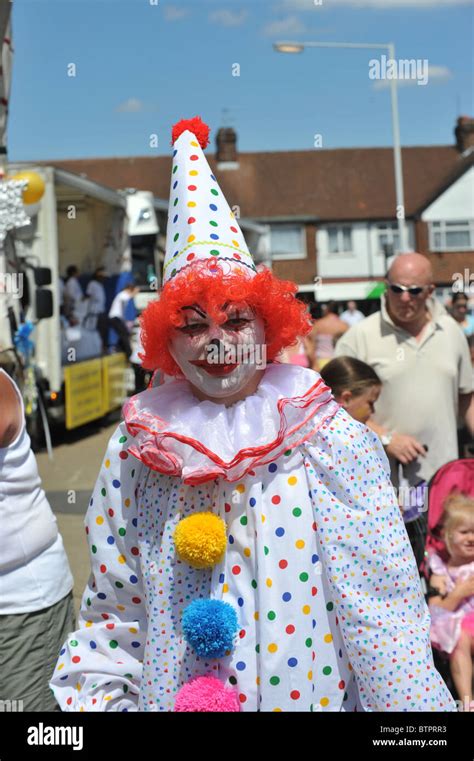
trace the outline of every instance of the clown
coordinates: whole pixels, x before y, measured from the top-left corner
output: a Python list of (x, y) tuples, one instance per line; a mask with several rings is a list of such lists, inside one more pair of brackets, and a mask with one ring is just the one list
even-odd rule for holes
[(275, 361), (280, 351), (310, 330), (305, 308), (295, 297), (296, 285), (278, 280), (269, 270), (257, 271), (240, 230), (203, 153), (209, 129), (197, 118), (176, 124), (163, 289), (158, 300), (149, 305), (142, 318), (143, 365), (161, 370), (166, 381), (131, 398), (124, 406), (124, 419), (111, 439), (85, 520), (91, 554), (92, 574), (82, 602), (79, 630), (67, 637), (50, 684), (63, 711), (452, 711), (456, 707), (433, 664), (429, 640), (430, 619), (420, 588), (417, 570), (388, 474), (386, 455), (376, 435), (346, 414), (315, 371)]

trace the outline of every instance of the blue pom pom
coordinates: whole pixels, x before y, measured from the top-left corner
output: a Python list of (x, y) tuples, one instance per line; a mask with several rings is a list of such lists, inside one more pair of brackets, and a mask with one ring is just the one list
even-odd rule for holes
[(182, 627), (185, 639), (198, 655), (205, 658), (222, 658), (226, 652), (233, 649), (235, 636), (238, 630), (238, 624), (236, 611), (231, 605), (219, 600), (195, 600), (184, 610), (182, 620)]

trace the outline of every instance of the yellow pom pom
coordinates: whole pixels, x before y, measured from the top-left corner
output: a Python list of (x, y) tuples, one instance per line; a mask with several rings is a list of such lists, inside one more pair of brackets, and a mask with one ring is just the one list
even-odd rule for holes
[(182, 560), (197, 568), (205, 568), (215, 565), (224, 557), (227, 541), (225, 523), (221, 518), (210, 512), (200, 512), (192, 515), (180, 521), (174, 532), (174, 539), (177, 553)]

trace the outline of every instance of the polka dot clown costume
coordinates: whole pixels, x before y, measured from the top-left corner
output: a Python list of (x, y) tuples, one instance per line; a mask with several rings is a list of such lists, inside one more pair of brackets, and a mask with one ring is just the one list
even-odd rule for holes
[[(319, 711), (452, 711), (456, 707), (433, 664), (429, 638), (430, 618), (421, 590), (415, 562), (388, 474), (387, 458), (376, 434), (352, 418), (336, 403), (317, 372), (275, 361), (280, 351), (310, 330), (304, 306), (295, 298), (296, 286), (255, 267), (240, 230), (203, 153), (209, 130), (198, 117), (178, 123), (173, 130), (174, 153), (163, 290), (142, 316), (143, 365), (163, 370), (166, 381), (131, 398), (124, 406), (124, 419), (111, 439), (85, 519), (93, 570), (82, 601), (79, 628), (64, 642), (50, 686), (64, 711)], [(249, 337), (263, 337), (267, 360), (264, 369), (234, 353), (213, 366), (202, 348), (251, 349)]]

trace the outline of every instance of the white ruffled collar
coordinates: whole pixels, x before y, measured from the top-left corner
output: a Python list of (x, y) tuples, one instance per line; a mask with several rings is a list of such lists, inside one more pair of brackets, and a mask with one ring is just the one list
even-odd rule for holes
[(179, 477), (187, 484), (197, 484), (220, 477), (229, 482), (234, 482), (258, 466), (273, 461), (286, 451), (309, 439), (324, 421), (333, 416), (339, 407), (319, 375), (311, 370), (294, 365), (274, 363), (268, 366), (255, 393), (228, 407), (223, 404), (199, 400), (195, 397), (187, 380), (177, 379), (147, 390), (131, 398), (124, 406), (123, 413), (128, 430), (134, 438), (128, 451), (152, 469), (162, 473)]

